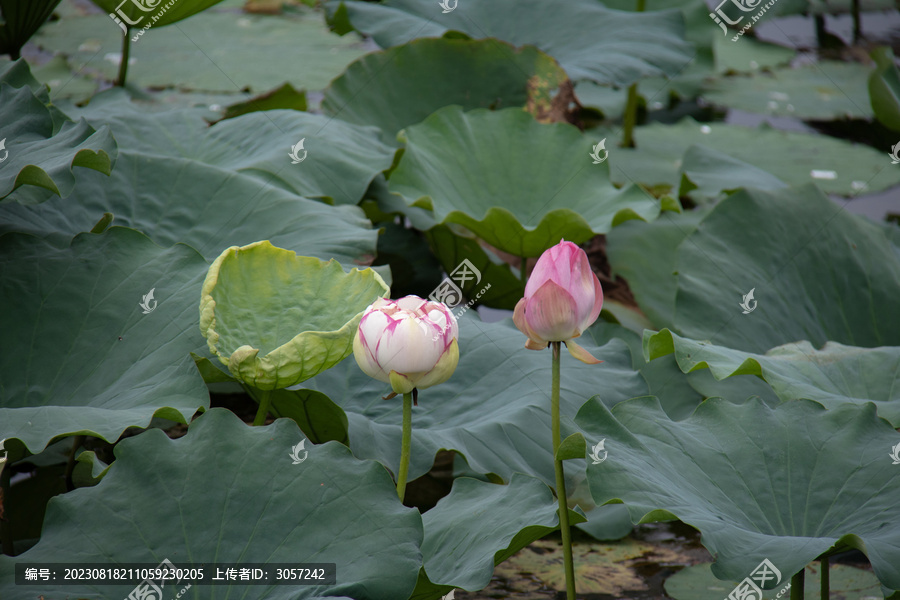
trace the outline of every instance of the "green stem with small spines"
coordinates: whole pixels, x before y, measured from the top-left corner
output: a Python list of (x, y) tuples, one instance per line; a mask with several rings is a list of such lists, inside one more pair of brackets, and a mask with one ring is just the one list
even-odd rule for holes
[(404, 393), (403, 398), (402, 436), (401, 441), (401, 459), (397, 479), (397, 492), (401, 503), (404, 500), (408, 474), (410, 456), (411, 440), (411, 431), (412, 393)]
[(556, 487), (559, 509), (560, 532), (562, 537), (567, 600), (575, 600), (575, 581), (571, 534), (568, 515), (567, 495), (565, 485), (563, 461), (556, 458), (561, 441), (560, 424), (560, 352), (561, 342), (551, 342), (552, 356), (551, 420), (552, 434), (552, 442)]
[(253, 422), (253, 426), (259, 426), (264, 424), (266, 419), (271, 402), (271, 391), (267, 390), (260, 390), (259, 395), (259, 406)]
[[(628, 92), (625, 110), (623, 117), (623, 124), (624, 128), (621, 146), (628, 148), (635, 147), (634, 134), (634, 129), (636, 125), (637, 117), (638, 100), (637, 83), (633, 83), (628, 87)], [(637, 0), (636, 7), (636, 12), (644, 12), (645, 8), (645, 0)]]
[(130, 52), (130, 33), (129, 35), (130, 28), (125, 33), (123, 40), (121, 59), (115, 85), (119, 87), (124, 87), (126, 82), (128, 65)]

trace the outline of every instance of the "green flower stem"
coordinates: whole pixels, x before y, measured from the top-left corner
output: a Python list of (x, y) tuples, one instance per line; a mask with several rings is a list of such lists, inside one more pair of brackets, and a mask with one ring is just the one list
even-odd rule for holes
[[(633, 132), (637, 118), (637, 106), (638, 102), (637, 89), (637, 83), (634, 83), (629, 86), (626, 106), (623, 118), (624, 129), (621, 147), (635, 147)], [(643, 12), (645, 9), (645, 0), (637, 0), (636, 12)]]
[[(9, 468), (3, 469), (0, 464), (0, 506), (3, 510), (1, 512), (5, 515), (9, 515), (10, 482), (11, 472)], [(0, 518), (0, 551), (9, 556), (13, 556), (13, 541), (10, 521), (8, 517)]]
[(633, 132), (637, 118), (637, 84), (634, 83), (629, 86), (625, 111), (623, 118), (624, 124), (623, 136), (621, 146), (629, 148), (635, 147)]
[(412, 393), (405, 393), (403, 396), (403, 411), (402, 430), (401, 453), (401, 460), (397, 480), (397, 490), (400, 501), (403, 502), (405, 495), (408, 473), (410, 456), (411, 438), (411, 433)]
[(826, 40), (827, 32), (825, 28), (825, 20), (824, 15), (818, 14), (814, 16), (817, 46), (820, 48), (825, 48), (829, 44)]
[(260, 390), (258, 399), (259, 403), (259, 407), (253, 422), (253, 426), (259, 426), (264, 424), (271, 402), (271, 391), (267, 390)]
[(790, 596), (791, 600), (803, 600), (804, 596), (805, 574), (805, 567), (791, 578), (791, 594)]
[(520, 264), (520, 279), (524, 285), (527, 281), (527, 258), (522, 256)]
[(123, 36), (122, 55), (115, 86), (124, 87), (126, 80), (128, 65), (130, 50), (130, 27)]
[(830, 596), (830, 584), (829, 561), (829, 557), (823, 556), (820, 560), (820, 564), (821, 600), (827, 600)]
[(76, 461), (76, 455), (78, 450), (84, 443), (87, 437), (83, 435), (78, 435), (73, 437), (73, 443), (69, 453), (66, 467), (64, 475), (64, 479), (67, 490), (70, 491), (74, 490), (74, 484), (72, 477)]
[(560, 348), (561, 342), (551, 342), (552, 354), (552, 379), (551, 402), (552, 440), (557, 495), (559, 504), (559, 511), (560, 529), (563, 543), (564, 563), (566, 586), (566, 600), (575, 600), (575, 585), (574, 566), (568, 513), (567, 496), (565, 486), (563, 462), (555, 458), (561, 441), (560, 426)]

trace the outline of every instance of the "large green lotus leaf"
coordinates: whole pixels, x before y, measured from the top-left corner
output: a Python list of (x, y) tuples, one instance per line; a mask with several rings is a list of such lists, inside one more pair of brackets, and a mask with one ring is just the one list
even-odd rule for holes
[[(47, 106), (52, 118), (52, 134), (56, 135), (65, 124), (71, 122), (70, 118), (51, 102), (50, 94), (47, 86), (39, 81), (32, 72), (28, 63), (23, 58), (15, 61), (4, 62), (0, 59), (0, 87), (5, 83), (16, 89), (25, 87), (29, 88), (40, 101)], [(53, 63), (52, 59), (49, 64)]]
[[(346, 447), (336, 442), (313, 446), (306, 444), (307, 457), (301, 464), (292, 464), (291, 449), (305, 437), (289, 419), (280, 419), (267, 427), (249, 427), (226, 409), (212, 409), (192, 423), (185, 437), (173, 440), (157, 429), (120, 442), (115, 448), (116, 460), (100, 484), (57, 497), (49, 503), (40, 542), (14, 561), (120, 563), (124, 562), (159, 563), (168, 558), (176, 567), (200, 566), (204, 563), (336, 563), (337, 585), (325, 586), (269, 586), (263, 585), (193, 586), (197, 597), (293, 600), (344, 597), (360, 600), (394, 600), (408, 597), (414, 587), (421, 562), (422, 521), (417, 511), (402, 506), (387, 472), (378, 464), (353, 458)], [(26, 591), (33, 596), (122, 600), (135, 585), (40, 586), (23, 588), (13, 585), (13, 558), (0, 558), (0, 595), (21, 599)]]
[(408, 206), (403, 198), (389, 192), (386, 176), (382, 174), (375, 178), (366, 193), (361, 205), (373, 203), (372, 218), (373, 222), (379, 220), (397, 220), (396, 217), (405, 217), (399, 221), (405, 222), (406, 218), (412, 227), (421, 231), (427, 231), (436, 225), (433, 212), (429, 209), (416, 206)]
[[(469, 313), (459, 321), (460, 363), (449, 381), (419, 393), (419, 406), (413, 409), (412, 448), (409, 475), (411, 480), (429, 472), (438, 449), (452, 449), (463, 455), (474, 473), (493, 473), (507, 481), (516, 471), (538, 477), (549, 486), (556, 486), (552, 460), (549, 407), (550, 353), (524, 350), (524, 337), (510, 321), (485, 324)], [(354, 362), (349, 359), (304, 384), (308, 389), (298, 391), (298, 395), (324, 393), (345, 410), (349, 424), (350, 446), (356, 456), (377, 459), (396, 473), (400, 462), (401, 406), (395, 401), (381, 400), (391, 389), (362, 373)], [(605, 362), (599, 365), (586, 365), (563, 353), (561, 409), (565, 424), (583, 402), (598, 392), (609, 405), (648, 391), (645, 381), (632, 367), (631, 353), (624, 341), (607, 337), (584, 335), (579, 343)], [(621, 537), (633, 527), (625, 511), (586, 508), (589, 520), (582, 528), (607, 539)], [(568, 492), (574, 494), (584, 476), (575, 459), (566, 461)]]
[[(513, 310), (516, 304), (524, 295), (524, 282), (517, 276), (512, 273), (508, 264), (502, 261), (480, 245), (476, 239), (459, 235), (446, 225), (438, 225), (425, 232), (435, 255), (440, 261), (446, 273), (450, 274), (466, 259), (480, 272), (480, 278), (466, 280), (460, 287), (467, 299), (494, 308)], [(455, 278), (453, 283), (460, 283)]]
[[(744, 72), (773, 67), (788, 63), (796, 54), (794, 50), (748, 38), (744, 38), (739, 45), (722, 36), (709, 17), (710, 10), (703, 1), (690, 0), (657, 5), (653, 10), (678, 7), (681, 11), (685, 22), (685, 38), (695, 46), (697, 52), (690, 64), (670, 79), (662, 77), (649, 77), (639, 82), (638, 91), (646, 100), (648, 107), (652, 110), (663, 108), (668, 100), (674, 98), (690, 100), (701, 94), (707, 79), (730, 72)], [(637, 3), (633, 0), (618, 0), (614, 2), (604, 2), (608, 7), (626, 10), (634, 10)]]
[(866, 88), (869, 69), (862, 64), (833, 61), (824, 61), (793, 68), (787, 67), (757, 72), (750, 75), (736, 75), (714, 79), (703, 93), (703, 97), (714, 105), (777, 116), (789, 116), (806, 120), (828, 120), (852, 118), (870, 120), (873, 115)]
[(465, 109), (523, 107), (540, 92), (548, 94), (568, 78), (555, 60), (530, 45), (517, 49), (509, 44), (498, 40), (439, 39), (416, 39), (407, 45), (369, 54), (355, 62), (325, 90), (321, 107), (323, 112), (349, 122), (364, 125), (377, 125), (390, 137), (407, 126), (421, 121), (437, 109), (452, 104), (461, 105)]
[[(599, 321), (587, 330), (596, 341), (616, 337), (626, 342), (631, 350), (634, 366), (647, 383), (650, 393), (660, 399), (664, 411), (673, 421), (687, 418), (706, 397), (720, 397), (739, 403), (757, 395), (771, 405), (782, 403), (766, 382), (753, 375), (739, 375), (720, 381), (715, 379), (707, 369), (684, 373), (672, 355), (661, 356), (649, 361), (645, 361), (641, 335), (615, 324)], [(601, 509), (611, 509), (622, 505), (604, 505)], [(603, 539), (618, 539), (613, 537), (594, 536)], [(579, 503), (584, 507), (589, 505)]]
[[(550, 443), (550, 404), (551, 352), (524, 350), (525, 336), (508, 320), (496, 323), (482, 322), (470, 312), (459, 320), (459, 365), (449, 381), (419, 392), (418, 406), (413, 408), (412, 449), (408, 478), (414, 479), (428, 472), (441, 448), (459, 451), (475, 473), (495, 473), (507, 481), (514, 472), (529, 473), (554, 487), (555, 481)], [(358, 457), (375, 459), (397, 472), (400, 454), (402, 405), (398, 400), (381, 400), (390, 391), (390, 387), (365, 375), (351, 359), (304, 383), (306, 388), (325, 393), (348, 414), (350, 448)], [(581, 344), (605, 363), (589, 366), (572, 358), (564, 350), (562, 360), (561, 415), (570, 418), (587, 399), (598, 393), (609, 405), (646, 392), (646, 384), (632, 367), (631, 353), (624, 341), (615, 338), (598, 347), (588, 336), (581, 336)], [(565, 461), (575, 474), (574, 461)]]
[(409, 204), (432, 206), (437, 222), (461, 224), (494, 247), (519, 256), (537, 256), (562, 238), (578, 243), (610, 230), (615, 223), (632, 218), (651, 220), (659, 214), (660, 202), (633, 185), (620, 190), (612, 185), (607, 164), (594, 164), (590, 156), (592, 146), (601, 140), (587, 137), (567, 123), (542, 124), (520, 109), (490, 111), (481, 109), (465, 113), (456, 105), (438, 111), (422, 122), (407, 129), (407, 147), (389, 182), (390, 190), (403, 196)]
[(900, 71), (895, 64), (892, 50), (887, 47), (878, 47), (871, 52), (871, 56), (876, 62), (876, 68), (870, 75), (867, 83), (870, 99), (870, 105), (877, 119), (886, 126), (894, 130), (900, 131)]
[[(118, 18), (122, 19), (125, 25), (136, 30), (141, 29), (151, 22), (153, 28), (162, 27), (182, 20), (206, 9), (222, 1), (223, 0), (177, 0), (169, 8), (164, 0), (133, 0), (124, 3), (119, 0), (90, 0), (109, 14), (110, 24), (113, 24), (111, 15), (115, 13)], [(158, 17), (154, 22), (153, 17)], [(135, 32), (131, 32), (132, 37)]]
[(455, 479), (450, 494), (439, 501), (436, 506), (423, 514), (424, 536), (421, 548), (427, 582), (421, 581), (412, 599), (425, 598), (436, 600), (438, 596), (426, 594), (436, 586), (449, 586), (445, 593), (451, 588), (460, 588), (471, 591), (481, 590), (490, 583), (495, 566), (527, 545), (558, 528), (558, 503), (549, 488), (539, 480), (517, 472), (512, 476), (508, 485), (499, 485), (465, 477)]
[(62, 125), (58, 132), (54, 132), (54, 119), (50, 109), (27, 86), (16, 89), (5, 83), (0, 83), (0, 117), (5, 123), (0, 141), (0, 156), (4, 161), (0, 182), (0, 200), (5, 199), (13, 191), (23, 185), (41, 187), (61, 197), (67, 197), (75, 183), (74, 167), (84, 167), (109, 175), (117, 157), (117, 144), (107, 126), (96, 130), (82, 118), (78, 123), (68, 122)]
[[(455, 562), (436, 561), (432, 574), (438, 583), (458, 572), (453, 565), (466, 564), (465, 569), (477, 570), (484, 567), (480, 553), (493, 551), (493, 564), (499, 564), (505, 557), (549, 532), (548, 526), (522, 525), (525, 529), (516, 528), (516, 513), (504, 508), (500, 514), (491, 513), (478, 520), (456, 520), (459, 510), (455, 503), (443, 506), (454, 518), (441, 518), (443, 529), (428, 528), (431, 535), (454, 536), (454, 544), (433, 544), (434, 555), (445, 559), (452, 554)], [(270, 392), (270, 412), (277, 417), (286, 417), (295, 421), (309, 440), (317, 444), (333, 440), (348, 445), (348, 420), (345, 412), (323, 393), (307, 389), (295, 390), (281, 389)], [(576, 476), (575, 484), (567, 488), (570, 506), (577, 503), (583, 512), (570, 511), (570, 522), (597, 539), (617, 540), (628, 534), (634, 526), (623, 504), (596, 506), (583, 476)], [(505, 501), (494, 506), (505, 507), (517, 497), (529, 503), (539, 494), (549, 493), (544, 483), (537, 488), (520, 473), (513, 473)], [(412, 600), (436, 599), (448, 593), (452, 585), (434, 583), (422, 572)], [(473, 491), (471, 483), (465, 483), (466, 493), (460, 495), (464, 506), (472, 499), (481, 506), (487, 505), (484, 499), (500, 495), (496, 487), (486, 486)], [(195, 356), (197, 364), (207, 383), (222, 381), (237, 382), (209, 361)], [(500, 544), (503, 534), (516, 535), (508, 546), (488, 547), (479, 544), (485, 527), (495, 539), (488, 542)], [(103, 476), (105, 465), (95, 463), (84, 452), (78, 459), (91, 464), (93, 477)], [(470, 481), (465, 476), (485, 477), (466, 468), (461, 476), (457, 473), (455, 482)], [(260, 391), (248, 388), (255, 401), (260, 402)], [(471, 544), (462, 549), (457, 542)], [(584, 511), (591, 521), (585, 522)], [(428, 512), (433, 517), (442, 513)], [(483, 509), (476, 516), (486, 515)], [(480, 533), (471, 536), (472, 530)], [(552, 510), (556, 510), (555, 501)]]
[(65, 243), (78, 232), (90, 230), (105, 212), (112, 212), (115, 223), (141, 230), (160, 246), (181, 242), (189, 244), (211, 261), (232, 244), (243, 245), (264, 239), (302, 254), (326, 259), (335, 258), (345, 264), (367, 264), (375, 252), (377, 234), (359, 208), (348, 206), (329, 206), (268, 185), (258, 178), (179, 158), (142, 155), (141, 151), (122, 151), (112, 176), (89, 172), (80, 178), (71, 196), (65, 199), (55, 198), (35, 206), (23, 206), (15, 202), (0, 206), (0, 232), (21, 231), (45, 237), (58, 244)]
[[(610, 152), (609, 160), (615, 184), (634, 182), (649, 185), (666, 184), (677, 190), (681, 175), (682, 157), (691, 145), (700, 144), (752, 165), (795, 187), (814, 182), (826, 192), (846, 196), (857, 195), (862, 186), (872, 193), (900, 184), (900, 169), (884, 169), (885, 153), (870, 147), (851, 143), (824, 135), (779, 131), (763, 125), (756, 129), (720, 123), (699, 123), (689, 117), (675, 124), (656, 123), (635, 129), (636, 149), (618, 148)], [(598, 139), (614, 133), (608, 130), (587, 131)]]
[[(361, 199), (372, 180), (393, 163), (394, 150), (379, 141), (377, 128), (359, 126), (323, 116), (294, 110), (271, 110), (251, 113), (221, 121), (210, 127), (203, 117), (206, 111), (200, 108), (176, 109), (150, 114), (137, 103), (131, 102), (120, 89), (97, 96), (80, 114), (94, 122), (107, 124), (115, 132), (121, 148), (140, 152), (145, 156), (169, 156), (202, 163), (258, 178), (271, 185), (311, 198), (324, 198), (328, 203), (355, 204)], [(304, 145), (295, 154), (302, 162), (292, 164), (291, 149), (302, 140)]]
[[(269, 411), (276, 417), (286, 417), (295, 421), (311, 442), (318, 444), (328, 441), (336, 441), (346, 445), (348, 441), (347, 432), (347, 417), (343, 410), (332, 402), (328, 397), (320, 393), (298, 393), (292, 390), (280, 389), (271, 391), (271, 402)], [(261, 401), (261, 392), (250, 387), (249, 391), (257, 402)]]
[[(202, 117), (203, 109), (171, 110), (161, 114), (149, 114), (127, 100), (122, 92), (108, 92), (97, 97), (88, 108), (77, 112), (107, 123), (123, 138), (120, 165), (109, 177), (87, 171), (79, 180), (72, 195), (64, 201), (54, 199), (37, 206), (21, 207), (11, 202), (0, 209), (3, 217), (0, 231), (26, 231), (67, 241), (77, 232), (89, 230), (105, 211), (113, 212), (116, 223), (140, 229), (160, 244), (189, 243), (211, 260), (232, 244), (247, 244), (265, 238), (304, 255), (338, 259), (345, 263), (367, 264), (375, 252), (377, 233), (356, 207), (332, 207), (302, 198), (280, 188), (302, 188), (336, 195), (363, 183), (329, 183), (325, 191), (318, 185), (336, 174), (318, 172), (319, 182), (304, 179), (304, 175), (287, 169), (274, 186), (266, 183), (277, 176), (260, 157), (248, 155), (242, 160), (236, 139), (243, 135), (254, 140), (260, 128), (255, 122), (237, 120), (239, 127), (222, 123), (224, 134), (212, 134)], [(378, 165), (364, 173), (345, 162), (335, 167), (344, 174), (371, 178)], [(345, 141), (377, 143), (374, 136), (363, 139), (359, 128), (355, 139), (351, 134)], [(291, 147), (285, 137), (284, 162), (291, 167), (287, 152)], [(335, 129), (347, 132), (354, 126), (339, 123)], [(295, 123), (289, 115), (282, 115), (284, 124)], [(330, 156), (339, 151), (336, 146), (328, 150)], [(22, 189), (10, 195), (16, 199)]]
[[(755, 375), (739, 375), (721, 380), (716, 379), (708, 369), (702, 369), (687, 374), (687, 384), (704, 399), (711, 398), (723, 398), (737, 404), (742, 403), (752, 398), (758, 398), (770, 406), (777, 406), (783, 402), (768, 383)], [(680, 370), (674, 356), (669, 356), (661, 360), (670, 359), (671, 370)], [(682, 418), (690, 413), (675, 415), (667, 409), (668, 414), (674, 419)], [(671, 401), (666, 399), (667, 404)]]
[[(329, 441), (337, 441), (347, 446), (348, 441), (347, 430), (348, 426), (347, 417), (343, 410), (322, 393), (305, 390), (298, 391), (286, 389), (278, 389), (265, 392), (252, 387), (245, 387), (244, 390), (258, 403), (262, 402), (263, 394), (267, 394), (270, 402), (269, 412), (277, 418), (285, 417), (294, 420), (309, 440), (316, 445)], [(191, 354), (206, 384), (229, 384), (240, 393), (241, 389), (240, 382), (209, 359)], [(211, 390), (217, 391), (211, 386)]]
[(627, 222), (612, 229), (607, 235), (607, 253), (613, 273), (626, 279), (638, 305), (654, 325), (660, 328), (674, 324), (675, 298), (677, 290), (676, 253), (679, 244), (696, 228), (706, 211), (695, 210), (683, 213), (665, 212), (657, 219), (648, 223), (637, 221)]
[(575, 419), (589, 437), (606, 437), (607, 461), (588, 467), (588, 479), (596, 502), (624, 501), (636, 523), (677, 518), (701, 531), (703, 544), (716, 558), (712, 572), (720, 579), (747, 577), (765, 557), (788, 578), (831, 547), (853, 547), (865, 553), (881, 583), (890, 589), (900, 589), (900, 531), (888, 524), (900, 518), (896, 499), (900, 483), (889, 455), (900, 436), (886, 421), (876, 416), (874, 404), (846, 405), (830, 410), (810, 400), (789, 401), (773, 409), (757, 398), (738, 405), (719, 399), (707, 399), (686, 421), (670, 421), (654, 396), (621, 402), (610, 410), (597, 399), (585, 404)]
[[(692, 61), (676, 75), (670, 78), (660, 77), (649, 77), (638, 82), (638, 93), (644, 98), (649, 111), (662, 109), (678, 100), (691, 100), (699, 96), (710, 78), (732, 71), (754, 71), (758, 69), (787, 63), (796, 53), (792, 50), (758, 41), (751, 38), (742, 40), (738, 45), (720, 37), (709, 16), (709, 9), (703, 2), (693, 1), (686, 3), (680, 2), (686, 29), (684, 37), (696, 47), (696, 53)], [(630, 2), (629, 11), (635, 8), (635, 2)]]
[(893, 246), (895, 251), (900, 259), (900, 223), (883, 221), (884, 222), (877, 222), (886, 236)]
[[(343, 39), (331, 34), (319, 11), (302, 7), (277, 16), (247, 14), (241, 10), (242, 2), (229, 2), (230, 6), (215, 6), (173, 27), (153, 28), (130, 46), (128, 84), (143, 88), (237, 94), (245, 90), (261, 94), (287, 82), (299, 89), (322, 90), (352, 62), (368, 51), (356, 35)], [(118, 69), (123, 38), (121, 29), (105, 14), (92, 14), (48, 23), (31, 39), (33, 43), (55, 55), (63, 55), (68, 58), (74, 73), (90, 73), (99, 80), (106, 82), (114, 79)], [(178, 0), (177, 5), (188, 0)]]
[[(775, 11), (771, 14), (783, 15), (796, 14), (831, 15), (849, 14), (853, 9), (853, 5), (857, 4), (856, 0), (789, 0), (783, 3), (777, 2), (770, 10)], [(872, 12), (890, 10), (896, 7), (891, 0), (858, 0), (860, 12)]]
[(677, 10), (638, 14), (607, 9), (601, 4), (587, 0), (573, 0), (557, 5), (535, 0), (481, 0), (462, 5), (450, 13), (442, 14), (434, 3), (426, 0), (393, 0), (379, 4), (333, 0), (325, 6), (340, 34), (350, 26), (371, 37), (383, 48), (402, 45), (419, 37), (439, 37), (449, 32), (460, 32), (472, 38), (496, 38), (518, 46), (531, 45), (536, 46), (557, 60), (573, 80), (588, 79), (604, 84), (626, 86), (643, 77), (658, 75), (674, 75), (692, 59), (691, 45), (683, 40), (683, 22)]
[(719, 380), (738, 375), (755, 375), (768, 382), (782, 400), (805, 398), (815, 400), (830, 408), (848, 402), (875, 402), (880, 416), (900, 427), (900, 347), (861, 348), (829, 342), (819, 351), (808, 342), (791, 343), (771, 349), (763, 355), (744, 352), (681, 337), (666, 330), (657, 333), (644, 332), (644, 355), (650, 361), (673, 353), (681, 370), (686, 373), (700, 369), (709, 368), (713, 376)]
[[(742, 350), (761, 353), (779, 345), (807, 339), (817, 349), (830, 340), (847, 345), (869, 347), (900, 345), (900, 319), (896, 318), (896, 300), (900, 295), (900, 259), (881, 227), (838, 206), (813, 185), (772, 193), (745, 189), (718, 204), (677, 249), (678, 286), (673, 330), (684, 336)], [(748, 314), (742, 314), (741, 301), (753, 289), (755, 298), (746, 305), (756, 307)]]
[[(683, 66), (678, 72), (667, 77), (649, 77), (638, 82), (638, 91), (645, 101), (648, 110), (657, 110), (663, 108), (670, 102), (677, 99), (691, 100), (697, 96), (702, 88), (703, 81), (714, 74), (715, 54), (713, 50), (713, 34), (706, 7), (703, 3), (695, 1), (688, 3), (678, 1), (667, 8), (675, 8), (677, 4), (685, 24), (685, 39), (694, 46), (694, 55), (691, 61)], [(625, 10), (635, 10), (638, 3), (634, 2)], [(613, 3), (612, 8), (620, 8)]]
[(212, 264), (203, 285), (200, 307), (200, 330), (207, 339), (210, 352), (219, 357), (235, 377), (256, 388), (270, 390), (298, 384), (337, 364), (351, 353), (353, 340), (362, 312), (378, 298), (387, 296), (390, 290), (380, 276), (371, 269), (345, 271), (337, 261), (300, 256), (291, 251), (275, 247), (268, 240), (241, 247), (234, 246), (224, 251)]
[(33, 76), (29, 64), (23, 59), (0, 62), (0, 83), (5, 83), (16, 89), (24, 87), (28, 87), (40, 100), (46, 104), (50, 104), (50, 97), (47, 87), (42, 84)]
[(680, 420), (690, 415), (704, 398), (691, 384), (689, 377), (680, 371), (674, 359), (668, 360), (665, 359), (646, 363), (640, 367), (641, 376), (646, 380), (651, 394), (663, 399), (665, 412), (673, 419)]
[(623, 303), (613, 299), (605, 299), (601, 311), (600, 318), (609, 322), (620, 325), (635, 333), (643, 332), (643, 329), (652, 328), (652, 324), (640, 310), (640, 309), (632, 305)]
[[(204, 342), (195, 330), (196, 302), (207, 263), (195, 250), (180, 244), (164, 250), (135, 230), (114, 227), (102, 234), (79, 234), (68, 247), (57, 247), (31, 235), (11, 234), (0, 236), (0, 296), (4, 308), (0, 313), (0, 325), (7, 350), (0, 355), (0, 438), (18, 438), (33, 452), (39, 452), (56, 436), (82, 433), (113, 441), (129, 426), (147, 427), (154, 415), (185, 423), (196, 411), (209, 405), (208, 392), (189, 355)], [(144, 315), (141, 303), (151, 310)]]
[(396, 299), (410, 294), (426, 298), (440, 283), (443, 276), (440, 264), (432, 253), (424, 234), (414, 228), (407, 228), (405, 224), (387, 220), (376, 222), (373, 218), (373, 224), (380, 230), (377, 255), (372, 263), (373, 267), (385, 265), (389, 267), (391, 275), (390, 283), (392, 294)]
[(752, 165), (702, 145), (692, 145), (683, 156), (682, 177), (678, 194), (680, 198), (687, 195), (699, 202), (717, 199), (724, 193), (733, 192), (742, 187), (766, 190), (775, 190), (787, 187), (785, 183), (772, 175)]
[(588, 80), (581, 80), (575, 84), (574, 91), (580, 103), (583, 107), (599, 110), (602, 114), (604, 119), (611, 120), (621, 119), (625, 111), (628, 93), (627, 89), (615, 88), (596, 84)]
[[(787, 66), (797, 55), (795, 50), (749, 37), (745, 37), (738, 43), (731, 42), (729, 38), (719, 35), (720, 30), (716, 30), (713, 36), (711, 47), (714, 55), (715, 72), (719, 74), (752, 73), (757, 74), (760, 70), (769, 71), (776, 71), (778, 67)], [(696, 27), (705, 27), (712, 22), (705, 6), (698, 6), (696, 15), (698, 21)], [(760, 108), (758, 105), (753, 112), (759, 112)]]
[[(689, 376), (679, 369), (673, 357), (664, 357), (658, 360), (648, 362), (644, 359), (640, 334), (616, 324), (599, 321), (587, 330), (597, 341), (612, 336), (619, 338), (627, 343), (632, 355), (634, 368), (638, 370), (647, 384), (650, 395), (654, 395), (662, 399), (664, 409), (670, 418), (678, 420), (687, 417), (704, 398), (689, 382)], [(601, 510), (619, 509), (627, 513), (622, 505), (604, 505)], [(583, 495), (591, 496), (585, 482)], [(595, 535), (601, 539), (618, 539), (614, 536), (602, 537)]]
[(0, 54), (8, 54), (17, 59), (21, 49), (29, 39), (50, 16), (61, 0), (31, 0), (27, 2), (20, 2), (16, 0), (0, 0)]

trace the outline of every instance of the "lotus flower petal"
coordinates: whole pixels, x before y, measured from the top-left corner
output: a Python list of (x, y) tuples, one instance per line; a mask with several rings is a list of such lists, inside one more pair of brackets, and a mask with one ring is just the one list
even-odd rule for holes
[[(538, 260), (525, 288), (524, 298), (517, 303), (513, 319), (516, 325), (530, 340), (525, 346), (530, 349), (544, 349), (549, 341), (567, 341), (577, 337), (597, 319), (602, 308), (603, 294), (599, 279), (592, 271), (586, 253), (574, 243), (563, 241), (545, 251)], [(581, 361), (590, 356), (576, 350), (571, 353)]]
[(458, 361), (458, 324), (447, 306), (442, 303), (429, 301), (416, 296), (408, 296), (395, 301), (380, 299), (371, 305), (364, 313), (354, 340), (353, 353), (362, 371), (374, 378), (391, 384), (394, 393), (409, 393), (414, 388), (423, 389), (444, 381), (452, 374)]

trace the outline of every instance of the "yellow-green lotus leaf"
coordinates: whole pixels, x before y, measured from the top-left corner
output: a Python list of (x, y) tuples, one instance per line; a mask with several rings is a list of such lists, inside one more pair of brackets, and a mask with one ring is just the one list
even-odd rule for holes
[(292, 251), (275, 247), (267, 240), (240, 247), (234, 246), (225, 250), (211, 265), (202, 288), (200, 307), (200, 329), (207, 340), (210, 351), (220, 359), (234, 376), (249, 385), (265, 390), (278, 389), (297, 384), (337, 364), (352, 352), (352, 340), (362, 313), (375, 299), (389, 295), (389, 287), (373, 269), (344, 271), (338, 261), (299, 256)]

